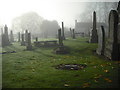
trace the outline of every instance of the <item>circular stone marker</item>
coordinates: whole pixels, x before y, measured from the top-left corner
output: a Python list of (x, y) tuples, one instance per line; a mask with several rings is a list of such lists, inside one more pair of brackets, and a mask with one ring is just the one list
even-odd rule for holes
[(54, 67), (57, 69), (68, 70), (80, 70), (86, 67), (88, 65), (84, 64), (60, 64)]

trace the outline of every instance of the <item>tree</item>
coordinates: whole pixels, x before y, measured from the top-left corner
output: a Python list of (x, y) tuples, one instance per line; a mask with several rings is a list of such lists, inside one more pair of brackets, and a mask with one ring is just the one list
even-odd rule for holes
[(12, 23), (12, 29), (18, 31), (16, 32), (22, 31), (22, 32), (26, 30), (26, 29), (30, 31), (32, 34), (36, 34), (40, 33), (40, 26), (43, 20), (43, 18), (39, 16), (36, 12), (29, 12), (27, 13), (26, 13), (21, 16), (14, 19)]
[(42, 34), (43, 34), (46, 39), (48, 36), (51, 37), (55, 37), (57, 33), (57, 32), (60, 27), (58, 24), (58, 22), (54, 20), (55, 21), (52, 21), (44, 20), (41, 25)]

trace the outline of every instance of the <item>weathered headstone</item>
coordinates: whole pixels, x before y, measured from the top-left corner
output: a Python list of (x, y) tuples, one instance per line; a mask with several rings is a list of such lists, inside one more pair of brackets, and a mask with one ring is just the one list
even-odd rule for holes
[(59, 46), (63, 46), (63, 39), (61, 33), (61, 28), (60, 30), (59, 28), (58, 33), (59, 45)]
[[(119, 17), (118, 30), (118, 38), (119, 50), (119, 54), (120, 52), (120, 1), (119, 1), (117, 10), (118, 12)], [(120, 55), (119, 58), (120, 60)]]
[(76, 38), (75, 35), (75, 29), (71, 30), (73, 31), (72, 35), (73, 34), (72, 36), (74, 40)]
[(94, 10), (93, 15), (93, 28), (91, 32), (90, 43), (98, 43), (98, 36), (96, 26), (96, 12)]
[(72, 31), (70, 27), (70, 34), (72, 38)]
[(27, 38), (26, 46), (27, 50), (32, 50), (31, 39), (31, 33), (28, 33)]
[(0, 35), (0, 48), (2, 45), (2, 38), (3, 32), (3, 28), (1, 28), (1, 29), (0, 33), (1, 31)]
[(24, 34), (21, 34), (21, 46), (25, 46), (25, 41)]
[(64, 23), (62, 21), (62, 36), (63, 40), (65, 40), (64, 29)]
[(10, 34), (10, 42), (14, 42), (14, 40), (13, 31), (11, 29)]
[(18, 41), (19, 43), (21, 41), (20, 37), (21, 39), (20, 35), (20, 32), (18, 32)]
[(25, 41), (27, 44), (28, 40), (27, 42), (28, 38), (28, 30), (25, 30)]
[(113, 60), (119, 60), (120, 58), (119, 57), (120, 53), (119, 53), (118, 38), (118, 14), (116, 10), (111, 10), (109, 16), (109, 28), (108, 37), (106, 41), (105, 48), (105, 54), (104, 55), (110, 59)]
[(104, 26), (101, 26), (100, 30), (98, 32), (98, 47), (96, 52), (98, 53), (96, 54), (103, 55), (104, 55), (105, 43), (105, 33)]
[(36, 42), (38, 42), (38, 37), (34, 38), (36, 39)]
[(61, 29), (59, 29), (58, 32), (59, 45), (59, 46), (55, 51), (56, 54), (64, 54), (68, 53), (68, 51), (64, 45), (63, 44), (63, 39), (61, 33)]
[(6, 24), (4, 28), (4, 33), (2, 35), (2, 47), (10, 45), (10, 43), (8, 35), (8, 28)]

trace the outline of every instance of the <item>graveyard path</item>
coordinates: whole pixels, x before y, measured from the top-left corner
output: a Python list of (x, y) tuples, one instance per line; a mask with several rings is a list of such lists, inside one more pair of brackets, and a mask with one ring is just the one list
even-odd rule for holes
[[(118, 61), (114, 61), (104, 60), (103, 58), (99, 57), (95, 54), (92, 52), (97, 48), (97, 44), (92, 44), (85, 42), (89, 39), (87, 38), (78, 38), (74, 40), (73, 39), (65, 40), (64, 42), (65, 46), (66, 46), (70, 48), (70, 53), (65, 55), (58, 55), (53, 53), (54, 47), (48, 48), (42, 48), (44, 47), (38, 48), (34, 47), (32, 48), (36, 48), (32, 51), (28, 51), (24, 50), (26, 46), (20, 46), (20, 44), (18, 43), (14, 43), (13, 46), (9, 46), (5, 48), (3, 48), (4, 51), (11, 50), (11, 51), (15, 50), (17, 52), (15, 53), (3, 54), (3, 59), (2, 57), (3, 63), (3, 72), (2, 70), (3, 78), (3, 83), (2, 83), (4, 88), (82, 88), (89, 87), (93, 88), (102, 87), (104, 88), (109, 87), (117, 87), (119, 86), (118, 81), (118, 70), (120, 66), (120, 62)], [(88, 65), (84, 69), (80, 70), (61, 70), (55, 69), (55, 66), (60, 64), (84, 64)]]

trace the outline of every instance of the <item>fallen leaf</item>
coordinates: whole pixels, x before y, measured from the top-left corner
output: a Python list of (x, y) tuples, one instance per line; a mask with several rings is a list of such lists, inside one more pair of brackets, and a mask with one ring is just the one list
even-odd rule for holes
[(93, 81), (97, 83), (98, 81), (99, 80), (95, 80)]
[(96, 73), (94, 79), (98, 79), (102, 77), (102, 75), (98, 75)]
[(104, 70), (104, 72), (108, 73), (110, 71), (108, 70)]
[(83, 88), (90, 87), (90, 84), (88, 83), (84, 83), (83, 86)]
[(65, 84), (63, 85), (66, 87), (70, 86), (71, 85)]
[(108, 78), (104, 78), (104, 80), (110, 83), (113, 81)]

